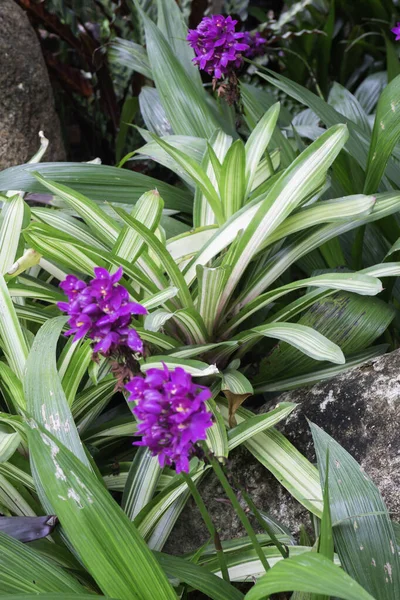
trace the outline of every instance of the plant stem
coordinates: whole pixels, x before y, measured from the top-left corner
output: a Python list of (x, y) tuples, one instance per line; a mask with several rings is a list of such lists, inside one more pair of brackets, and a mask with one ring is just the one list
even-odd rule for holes
[(272, 530), (263, 518), (253, 501), (244, 489), (239, 488), (244, 499), (253, 513), (258, 522), (263, 528), (270, 537), (273, 543), (281, 554), (284, 559), (289, 558), (289, 552), (287, 548), (280, 542)]
[(270, 567), (255, 533), (246, 514), (240, 504), (232, 488), (229, 483), (227, 478), (217, 459), (213, 456), (209, 454), (208, 457), (216, 475), (218, 478), (225, 492), (232, 504), (246, 531), (261, 562), (265, 570), (268, 571)]
[(197, 488), (190, 475), (182, 471), (183, 478), (187, 484), (190, 491), (199, 509), (206, 526), (214, 543), (218, 560), (220, 565), (222, 576), (225, 581), (230, 582), (228, 570), (219, 535), (210, 516), (203, 500)]

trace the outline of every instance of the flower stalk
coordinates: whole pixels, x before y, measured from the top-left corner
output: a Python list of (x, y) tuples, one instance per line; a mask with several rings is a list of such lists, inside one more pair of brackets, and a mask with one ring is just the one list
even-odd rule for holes
[(201, 515), (215, 546), (216, 554), (220, 567), (223, 579), (230, 583), (229, 574), (225, 557), (218, 532), (212, 520), (205, 504), (197, 488), (190, 475), (182, 470), (182, 475), (185, 482), (186, 482), (196, 504), (200, 511)]
[(208, 454), (209, 461), (225, 492), (232, 504), (249, 537), (265, 571), (268, 571), (270, 568), (261, 546), (246, 514), (239, 502), (217, 458), (211, 454)]

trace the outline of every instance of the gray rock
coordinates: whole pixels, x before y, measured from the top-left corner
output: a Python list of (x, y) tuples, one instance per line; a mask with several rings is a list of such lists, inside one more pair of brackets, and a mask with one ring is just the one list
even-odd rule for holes
[(58, 118), (55, 110), (53, 94), (39, 41), (24, 11), (12, 0), (0, 0), (0, 90), (0, 170), (12, 166), (23, 163), (30, 159), (39, 147), (38, 133), (41, 129), (51, 142), (45, 156), (46, 161), (65, 160), (65, 155)]
[[(313, 387), (282, 394), (278, 400), (300, 403), (299, 407), (279, 428), (310, 461), (315, 462), (315, 456), (307, 418), (325, 430), (353, 456), (378, 487), (395, 521), (400, 518), (400, 410), (400, 350), (379, 358)], [(228, 467), (233, 486), (237, 482), (248, 491), (258, 508), (270, 513), (290, 529), (294, 536), (298, 534), (300, 524), (310, 523), (308, 513), (288, 494), (271, 474), (255, 460), (246, 449), (240, 448), (230, 455)], [(223, 539), (233, 538), (245, 534), (232, 508), (224, 500), (224, 495), (218, 481), (211, 475), (199, 486), (202, 496)], [(191, 500), (186, 507), (171, 534), (167, 548), (169, 552), (182, 553), (192, 550), (204, 543), (208, 536), (196, 507)], [(277, 404), (276, 398), (263, 406), (259, 412), (266, 412)]]

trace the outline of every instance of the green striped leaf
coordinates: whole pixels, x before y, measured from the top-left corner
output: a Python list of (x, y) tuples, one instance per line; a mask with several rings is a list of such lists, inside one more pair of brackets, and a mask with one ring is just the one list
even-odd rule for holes
[(194, 344), (190, 346), (186, 346), (174, 348), (172, 351), (168, 352), (168, 356), (172, 356), (182, 358), (186, 358), (197, 357), (210, 351), (219, 348), (223, 347), (227, 348), (238, 348), (239, 343), (235, 341), (227, 341), (225, 342), (220, 342), (201, 344)]
[[(231, 582), (247, 582), (250, 580), (259, 580), (265, 573), (265, 569), (253, 548), (239, 551), (227, 553), (226, 558)], [(268, 563), (271, 567), (283, 561), (281, 552), (275, 547), (263, 546), (262, 550)], [(305, 546), (288, 546), (289, 557), (292, 557), (310, 553), (312, 548)], [(206, 561), (206, 567), (221, 577), (219, 566), (215, 559)]]
[(110, 64), (114, 63), (122, 66), (142, 74), (147, 78), (152, 80), (152, 71), (146, 50), (141, 45), (122, 38), (117, 37), (112, 39), (107, 46), (107, 54)]
[(198, 293), (198, 311), (203, 320), (208, 333), (211, 336), (214, 330), (216, 319), (216, 312), (223, 290), (224, 285), (230, 271), (229, 267), (216, 267), (214, 268), (197, 265), (197, 279), (199, 288)]
[(375, 295), (380, 293), (383, 289), (380, 280), (373, 277), (374, 273), (369, 274), (353, 273), (329, 273), (293, 282), (260, 295), (238, 312), (238, 314), (229, 321), (223, 330), (225, 336), (229, 333), (243, 321), (260, 309), (271, 304), (284, 295), (291, 291), (305, 287), (316, 287), (327, 288), (350, 291), (362, 295)]
[(13, 598), (20, 594), (25, 598), (30, 594), (40, 597), (42, 592), (51, 592), (47, 598), (57, 598), (57, 593), (68, 593), (74, 596), (69, 597), (79, 598), (79, 594), (85, 593), (85, 589), (74, 577), (56, 565), (50, 559), (46, 558), (26, 545), (0, 532), (0, 592), (2, 596), (8, 594)]
[(384, 263), (376, 265), (363, 269), (361, 272), (369, 275), (382, 277), (391, 276), (396, 277), (400, 275), (400, 262), (393, 262), (391, 263)]
[(258, 582), (245, 596), (246, 600), (263, 600), (272, 594), (293, 591), (325, 594), (346, 600), (373, 600), (375, 599), (341, 569), (333, 564), (330, 560), (318, 554), (309, 552), (280, 562), (263, 577)]
[(33, 419), (28, 419), (28, 433), (31, 455), (36, 467), (35, 479), (43, 488), (48, 500), (54, 508), (64, 530), (83, 563), (104, 593), (113, 597), (129, 600), (153, 600), (157, 595), (176, 600), (176, 596), (167, 579), (137, 530), (129, 520), (96, 477), (66, 448), (57, 439), (47, 432)]
[(155, 332), (159, 331), (165, 324), (169, 320), (175, 315), (170, 312), (163, 309), (158, 309), (145, 316), (144, 321), (144, 329)]
[(241, 333), (236, 338), (243, 342), (252, 341), (254, 337), (263, 336), (279, 339), (288, 343), (302, 352), (315, 360), (332, 362), (336, 364), (341, 364), (345, 363), (345, 358), (339, 346), (329, 340), (313, 328), (301, 324), (279, 322), (281, 323), (263, 325), (254, 328), (248, 332)]
[[(274, 428), (270, 428), (244, 442), (244, 446), (251, 452), (256, 459), (268, 469), (289, 492), (300, 503), (317, 516), (321, 518), (323, 505), (321, 488), (317, 469), (290, 443), (288, 439)], [(254, 413), (239, 406), (235, 416), (238, 425), (254, 417)], [(229, 414), (227, 401), (218, 398), (218, 403), (226, 423), (228, 423)]]
[[(156, 189), (146, 193), (140, 198), (132, 211), (131, 216), (141, 223), (153, 233), (158, 225), (160, 220), (164, 203)], [(137, 259), (144, 245), (143, 238), (134, 230), (130, 226), (126, 225), (121, 231), (113, 247), (113, 253), (132, 263)]]
[[(191, 187), (195, 187), (193, 181), (189, 174), (152, 138), (150, 133), (145, 130), (138, 128), (139, 132), (149, 142), (136, 151), (136, 153), (149, 158), (168, 168), (175, 173)], [(190, 136), (167, 135), (161, 137), (164, 141), (173, 147), (182, 151), (199, 164), (201, 164), (206, 147), (206, 140)]]
[(186, 40), (188, 29), (181, 10), (175, 0), (157, 0), (157, 25), (168, 41), (176, 57), (185, 70), (187, 74), (199, 91), (202, 92), (202, 83), (200, 73), (198, 69), (194, 67), (192, 60), (195, 56), (194, 52)]
[(279, 149), (269, 152), (269, 161), (267, 158), (261, 159), (256, 169), (255, 175), (253, 180), (252, 187), (250, 191), (251, 195), (256, 194), (260, 194), (260, 191), (262, 184), (266, 184), (268, 179), (278, 172), (280, 164), (280, 153)]
[(335, 81), (330, 90), (328, 100), (328, 104), (340, 113), (358, 125), (364, 132), (369, 137), (371, 130), (366, 113), (357, 99), (350, 91)]
[(220, 195), (225, 219), (229, 219), (229, 217), (238, 211), (244, 204), (246, 192), (246, 175), (245, 171), (246, 163), (246, 157), (244, 145), (241, 140), (236, 140), (227, 151), (218, 180)]
[[(343, 352), (350, 355), (369, 347), (372, 343), (382, 335), (392, 321), (395, 313), (393, 307), (379, 298), (364, 298), (344, 292), (333, 294), (323, 294), (321, 298), (315, 297), (305, 304), (302, 298), (287, 306), (272, 316), (270, 320), (278, 323), (282, 319), (294, 319), (299, 312), (303, 313), (297, 323), (316, 329), (332, 341), (340, 345)], [(284, 343), (279, 343), (278, 347), (268, 361), (261, 361), (259, 372), (254, 378), (254, 385), (259, 386), (283, 378), (287, 378), (314, 371), (316, 364), (315, 360), (291, 346)], [(329, 367), (328, 362), (320, 367)]]
[[(276, 102), (276, 97), (265, 90), (245, 83), (241, 83), (241, 95), (245, 110), (245, 118), (250, 130), (254, 129), (259, 121), (264, 117), (265, 111), (273, 106)], [(287, 168), (297, 156), (289, 141), (281, 131), (279, 126), (276, 126), (271, 139), (271, 146), (280, 149), (282, 167)], [(284, 106), (280, 106), (280, 118), (285, 117), (283, 123), (289, 125), (293, 119)]]
[(59, 316), (59, 312), (57, 308), (51, 306), (51, 313), (47, 310), (39, 309), (31, 305), (23, 304), (25, 305), (16, 305), (15, 307), (17, 315), (22, 319), (25, 319), (29, 322), (37, 323), (41, 325), (45, 323), (48, 320), (49, 316)]
[(205, 244), (213, 235), (218, 228), (215, 224), (207, 227), (201, 227), (181, 234), (175, 237), (171, 238), (167, 241), (167, 248), (173, 259), (178, 263), (192, 258)]
[(260, 293), (270, 285), (293, 263), (306, 254), (319, 247), (327, 241), (339, 236), (344, 233), (365, 224), (378, 220), (399, 210), (400, 202), (400, 195), (396, 192), (376, 195), (377, 200), (369, 214), (352, 221), (343, 223), (334, 223), (323, 226), (310, 233), (306, 232), (303, 236), (286, 246), (279, 252), (270, 258), (265, 264), (262, 271), (251, 282), (243, 295), (239, 297), (238, 302), (246, 303), (258, 297)]
[(99, 266), (109, 267), (109, 263), (115, 267), (123, 266), (124, 274), (131, 279), (149, 293), (153, 294), (158, 292), (157, 288), (153, 282), (137, 267), (109, 252), (88, 246), (45, 225), (31, 224), (25, 231), (24, 235), (29, 244), (36, 248), (45, 256), (55, 261), (59, 264), (65, 265), (74, 272), (78, 271), (87, 275), (92, 276), (94, 267)]
[(313, 372), (287, 378), (275, 380), (270, 383), (263, 384), (255, 386), (256, 392), (264, 392), (285, 391), (312, 385), (321, 381), (333, 378), (340, 374), (369, 362), (374, 358), (380, 356), (386, 352), (388, 348), (388, 344), (381, 344), (360, 352), (355, 353), (350, 355), (346, 355), (346, 362), (344, 365), (327, 367), (322, 369), (313, 369)]
[(99, 207), (95, 202), (72, 189), (68, 187), (45, 178), (38, 173), (32, 173), (43, 186), (68, 203), (82, 218), (93, 232), (108, 245), (112, 246), (115, 242), (120, 232), (120, 228), (116, 222), (103, 211)]
[(21, 381), (10, 367), (5, 363), (0, 361), (0, 388), (9, 410), (12, 413), (18, 413), (20, 409), (25, 409), (26, 404)]
[(165, 247), (151, 231), (136, 219), (128, 214), (124, 211), (115, 207), (114, 209), (128, 226), (156, 253), (169, 277), (178, 290), (178, 295), (183, 305), (190, 307), (194, 304), (185, 281), (181, 273)]
[[(222, 540), (221, 543), (222, 548), (226, 554), (231, 553), (239, 553), (238, 551), (246, 550), (251, 550), (253, 546), (252, 542), (248, 536), (241, 536), (240, 538), (236, 538), (229, 540)], [(199, 564), (206, 565), (210, 559), (214, 561), (216, 554), (215, 545), (211, 542), (203, 547), (203, 552), (201, 557), (199, 557)], [(293, 541), (292, 537), (289, 534), (275, 533), (275, 537), (283, 544), (290, 545)], [(268, 534), (264, 533), (262, 534), (256, 534), (257, 539), (262, 547), (271, 543), (272, 539)], [(193, 551), (193, 553), (186, 555), (191, 558), (197, 554)]]
[(161, 136), (173, 134), (173, 130), (165, 112), (164, 108), (161, 102), (160, 96), (156, 88), (147, 86), (143, 86), (139, 95), (139, 103), (141, 115), (148, 131)]
[(0, 473), (0, 503), (11, 515), (23, 517), (34, 517), (43, 510), (40, 506), (20, 483), (15, 480), (10, 481), (9, 475), (5, 476)]
[(380, 96), (388, 81), (387, 71), (379, 71), (365, 77), (362, 82), (357, 88), (355, 92), (355, 96), (367, 115), (371, 114), (375, 108)]
[(206, 571), (201, 567), (179, 557), (165, 554), (157, 553), (156, 557), (167, 574), (172, 577), (175, 577), (189, 585), (195, 590), (202, 592), (205, 596), (214, 600), (240, 600), (244, 598), (243, 594), (237, 589), (219, 577)]
[(27, 404), (27, 410), (45, 429), (51, 433), (68, 448), (85, 465), (89, 468), (89, 462), (73, 420), (57, 369), (56, 360), (56, 347), (62, 329), (67, 319), (62, 316), (48, 321), (41, 328), (36, 336), (26, 364), (26, 372), (24, 380), (24, 392)]
[(197, 344), (201, 345), (205, 343), (207, 338), (207, 332), (203, 321), (199, 313), (194, 309), (183, 309), (175, 312), (174, 315), (174, 319), (177, 325), (182, 332), (186, 341), (191, 344)]
[(20, 434), (8, 425), (0, 423), (0, 463), (8, 461), (12, 456), (17, 449), (21, 442), (21, 438)]
[(46, 208), (34, 208), (31, 210), (34, 221), (47, 224), (56, 229), (71, 236), (84, 243), (98, 248), (102, 248), (106, 249), (106, 245), (98, 240), (90, 231), (88, 227), (80, 220), (65, 213), (61, 210), (49, 210)]
[(288, 416), (297, 406), (295, 403), (283, 402), (278, 404), (276, 408), (264, 414), (257, 415), (241, 422), (241, 423), (228, 431), (228, 439), (229, 451), (240, 445), (254, 436), (272, 427)]
[(279, 103), (276, 103), (269, 109), (256, 125), (246, 143), (246, 197), (252, 189), (254, 179), (256, 175), (256, 169), (263, 155), (267, 148), (272, 136), (277, 123), (280, 109)]
[(137, 326), (137, 330), (142, 340), (146, 341), (156, 346), (161, 349), (169, 351), (179, 347), (179, 342), (175, 339), (162, 333), (149, 331), (145, 329), (138, 327)]
[(128, 516), (130, 520), (134, 520), (137, 515), (147, 504), (151, 499), (156, 489), (157, 484), (162, 472), (158, 462), (158, 458), (151, 456), (149, 449), (145, 447), (139, 447), (131, 464), (124, 489), (122, 500), (122, 507), (124, 511)]
[(110, 375), (105, 378), (94, 386), (88, 387), (83, 391), (76, 395), (71, 408), (74, 419), (76, 423), (81, 436), (101, 411), (105, 408), (115, 392), (115, 381), (114, 377)]
[(178, 291), (177, 287), (170, 287), (156, 293), (141, 300), (141, 304), (149, 310), (158, 307), (177, 295)]
[[(9, 597), (8, 593), (5, 597), (2, 593), (2, 600), (37, 600), (37, 598), (43, 598), (49, 600), (93, 600), (93, 594), (72, 594), (56, 593), (52, 592), (48, 594), (35, 594), (34, 592), (31, 594), (24, 594), (21, 596), (18, 594), (13, 594)], [(105, 596), (97, 596), (97, 598), (105, 598)], [(107, 600), (114, 600), (112, 599), (107, 596)]]
[(395, 536), (389, 513), (377, 488), (353, 457), (324, 431), (312, 423), (311, 427), (322, 483), (326, 480), (326, 458), (329, 447), (329, 488), (334, 541), (342, 565), (346, 572), (376, 598), (380, 600), (396, 600), (400, 586), (400, 562), (396, 546)]
[(247, 228), (259, 208), (261, 204), (260, 199), (256, 199), (244, 206), (241, 210), (236, 213), (221, 227), (215, 230), (212, 236), (207, 238), (202, 246), (189, 264), (184, 270), (185, 279), (188, 284), (192, 283), (196, 276), (196, 271), (197, 265), (205, 265), (233, 242), (237, 236), (239, 231)]
[(176, 57), (170, 45), (160, 30), (145, 14), (141, 9), (139, 3), (134, 0), (143, 20), (145, 29), (147, 54), (151, 65), (153, 78), (168, 119), (171, 124), (175, 134), (192, 135), (206, 139), (211, 136), (214, 130), (219, 127), (213, 113), (207, 105), (204, 91), (200, 91), (198, 87), (193, 83), (193, 79), (189, 77), (183, 66)]
[(148, 539), (148, 546), (154, 551), (161, 551), (166, 543), (170, 535), (177, 520), (185, 507), (190, 496), (190, 491), (186, 489), (175, 499), (163, 513), (161, 517), (159, 518)]
[(105, 262), (99, 263), (91, 258), (86, 250), (96, 250), (89, 246), (85, 247), (73, 238), (54, 229), (46, 225), (40, 225), (32, 222), (31, 225), (25, 230), (24, 235), (26, 242), (48, 259), (54, 260), (55, 262), (64, 266), (73, 271), (77, 271), (89, 275), (93, 275), (93, 269), (97, 266), (105, 266)]
[(23, 380), (25, 369), (25, 364), (28, 354), (28, 349), (18, 318), (4, 279), (0, 273), (0, 343), (9, 365), (20, 380)]
[(339, 125), (330, 129), (304, 151), (281, 176), (265, 197), (249, 225), (244, 231), (235, 254), (235, 262), (221, 298), (218, 313), (221, 314), (243, 273), (257, 250), (268, 237), (303, 200), (325, 180), (327, 170), (347, 140), (348, 135), (346, 126)]
[(37, 172), (47, 179), (71, 186), (78, 192), (89, 198), (98, 202), (107, 202), (133, 204), (146, 192), (156, 188), (164, 199), (166, 208), (192, 213), (192, 195), (187, 191), (134, 171), (103, 165), (67, 162), (56, 162), (27, 165), (22, 165), (4, 170), (0, 174), (0, 190), (11, 190), (13, 186), (25, 192), (46, 192), (46, 188), (31, 173)]
[(69, 338), (71, 346), (70, 345), (71, 352), (66, 365), (63, 364), (62, 374), (60, 368), (60, 376), (62, 376), (62, 385), (64, 390), (68, 405), (72, 406), (76, 396), (77, 391), (91, 364), (93, 359), (93, 350), (91, 340), (86, 340), (80, 345)]
[[(147, 503), (136, 517), (134, 523), (140, 533), (144, 539), (148, 539), (159, 521), (165, 513), (181, 495), (187, 491), (187, 485), (181, 475), (175, 475), (171, 483), (150, 501)], [(196, 459), (192, 459), (190, 466), (190, 476), (195, 483), (204, 475), (205, 471), (204, 465)]]
[(185, 170), (192, 179), (200, 188), (211, 208), (217, 221), (221, 225), (224, 221), (223, 207), (221, 205), (221, 201), (215, 189), (206, 173), (201, 166), (188, 155), (167, 143), (161, 138), (153, 136), (154, 140)]
[(0, 230), (0, 274), (4, 275), (14, 263), (19, 243), (24, 214), (24, 202), (21, 195), (16, 195), (7, 202), (4, 203), (1, 213), (2, 220)]
[[(232, 143), (232, 137), (223, 132), (221, 129), (217, 129), (208, 141), (208, 150), (204, 154), (201, 166), (207, 175), (216, 190), (218, 187), (218, 181), (220, 176), (221, 166), (225, 158), (227, 152)], [(193, 214), (193, 223), (196, 228), (204, 227), (212, 225), (216, 222), (215, 215), (205, 196), (199, 187), (195, 191)]]
[(99, 425), (94, 424), (92, 428), (86, 430), (81, 439), (88, 445), (98, 448), (106, 447), (110, 446), (113, 442), (125, 437), (131, 439), (137, 434), (137, 426), (130, 413), (126, 414), (126, 415), (109, 420), (106, 422), (101, 422), (101, 420)]
[(219, 373), (217, 366), (215, 365), (209, 365), (203, 362), (195, 360), (171, 357), (167, 355), (165, 356), (152, 356), (148, 358), (140, 365), (141, 371), (145, 372), (151, 368), (162, 368), (164, 362), (169, 369), (173, 370), (177, 367), (182, 367), (194, 377), (203, 377)]
[(400, 76), (397, 76), (383, 91), (379, 99), (369, 152), (365, 185), (363, 190), (367, 193), (375, 192), (377, 190), (385, 171), (387, 163), (395, 146), (399, 140), (400, 136)]
[(211, 428), (207, 429), (206, 434), (207, 436), (206, 443), (210, 450), (215, 456), (220, 458), (223, 457), (227, 458), (229, 453), (227, 432), (222, 415), (218, 406), (214, 400), (211, 399), (207, 401), (207, 407), (210, 412), (212, 412), (214, 418), (214, 422)]
[(337, 111), (330, 105), (313, 93), (297, 83), (279, 74), (274, 73), (267, 68), (269, 75), (259, 72), (260, 77), (289, 95), (312, 110), (327, 127), (331, 127), (341, 123), (346, 123), (350, 134), (346, 148), (349, 153), (360, 165), (363, 170), (366, 169), (369, 140), (360, 127), (355, 123)]
[(17, 284), (10, 281), (8, 285), (9, 294), (13, 298), (32, 298), (36, 300), (43, 300), (52, 303), (65, 300), (64, 294), (51, 285), (42, 282), (36, 279), (25, 277), (26, 278), (20, 277), (18, 281), (23, 282), (28, 282), (32, 285), (27, 285), (24, 283)]
[(267, 241), (268, 246), (280, 239), (287, 236), (322, 223), (338, 222), (365, 215), (370, 213), (376, 201), (376, 197), (360, 194), (341, 198), (319, 202), (309, 207), (304, 208), (290, 216), (270, 235)]

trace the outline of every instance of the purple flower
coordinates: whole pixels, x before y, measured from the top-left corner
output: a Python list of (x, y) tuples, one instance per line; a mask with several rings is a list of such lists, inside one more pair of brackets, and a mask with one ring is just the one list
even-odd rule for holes
[(148, 447), (153, 456), (157, 456), (161, 467), (174, 464), (177, 472), (189, 471), (189, 460), (198, 441), (206, 439), (206, 429), (212, 426), (212, 414), (208, 412), (205, 402), (212, 396), (209, 388), (194, 383), (190, 374), (182, 368), (178, 367), (172, 372), (164, 365), (164, 369), (149, 369), (144, 376), (136, 376), (124, 386), (130, 394), (128, 400), (136, 404), (132, 410), (139, 422), (137, 434), (142, 435), (141, 441), (134, 444)]
[(399, 41), (400, 39), (400, 22), (397, 22), (396, 26), (395, 27), (391, 29), (392, 33), (396, 35), (395, 41)]
[(121, 267), (113, 275), (100, 266), (94, 269), (95, 277), (88, 284), (72, 275), (68, 275), (64, 281), (59, 284), (70, 301), (57, 303), (58, 308), (70, 316), (69, 322), (70, 330), (65, 334), (74, 336), (74, 342), (86, 336), (95, 341), (94, 352), (106, 355), (115, 353), (118, 348), (126, 347), (135, 352), (143, 352), (143, 343), (136, 331), (130, 327), (132, 315), (143, 315), (148, 313), (145, 307), (135, 302), (129, 302), (129, 292), (118, 283), (122, 276), (123, 272)]
[(229, 16), (225, 18), (221, 15), (213, 15), (210, 17), (204, 17), (198, 26), (196, 30), (189, 30), (187, 37), (190, 46), (194, 49), (196, 56), (193, 61), (200, 69), (205, 71), (217, 79), (229, 74), (232, 70), (240, 68), (243, 62), (241, 53), (247, 51), (249, 47), (249, 45), (240, 40), (244, 37), (244, 33), (235, 31), (236, 21)]
[(86, 286), (85, 282), (72, 275), (67, 275), (66, 279), (60, 283), (60, 287), (64, 292), (70, 300), (71, 300), (81, 292)]
[(260, 32), (251, 33), (249, 32), (244, 32), (244, 37), (243, 41), (248, 45), (248, 49), (244, 52), (244, 56), (248, 58), (252, 58), (263, 55), (265, 52), (265, 47), (267, 40), (263, 38)]

